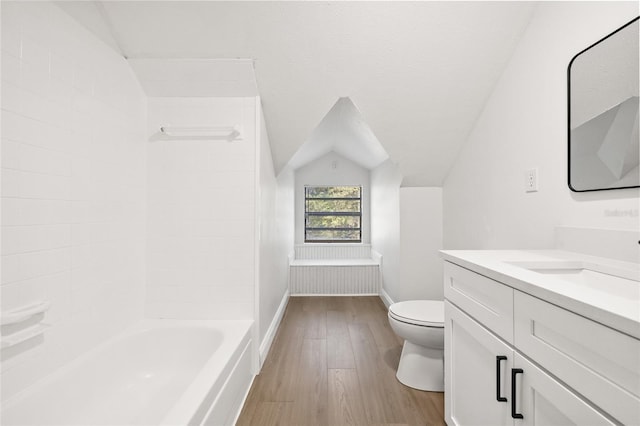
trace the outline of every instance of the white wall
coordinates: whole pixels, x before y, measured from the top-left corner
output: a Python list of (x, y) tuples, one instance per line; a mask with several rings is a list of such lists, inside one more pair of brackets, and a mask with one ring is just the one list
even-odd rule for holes
[(149, 98), (148, 135), (156, 133), (160, 126), (226, 126), (240, 124), (243, 130), (243, 140), (234, 142), (201, 140), (159, 141), (148, 143), (148, 195), (147, 288), (146, 315), (153, 317), (216, 319), (254, 319), (256, 235), (256, 98)]
[(401, 285), (398, 289), (390, 288), (386, 291), (393, 296), (394, 301), (421, 299), (443, 300), (443, 266), (439, 252), (442, 248), (443, 237), (442, 232), (442, 189), (431, 187), (400, 187), (400, 245)]
[(275, 176), (268, 136), (263, 115), (260, 108), (259, 120), (260, 124), (260, 145), (259, 160), (260, 164), (259, 183), (260, 198), (259, 223), (259, 292), (258, 307), (259, 331), (258, 336), (261, 347), (269, 345), (265, 340), (275, 337), (266, 333), (275, 333), (275, 325), (273, 321), (288, 289), (288, 254), (292, 250), (294, 237), (293, 232), (294, 227), (293, 206), (293, 178), (292, 173), (283, 171), (279, 177)]
[(3, 313), (42, 300), (51, 300), (51, 307), (44, 317), (44, 322), (52, 325), (43, 336), (2, 351), (2, 400), (8, 398), (141, 317), (143, 311), (144, 285), (146, 146), (145, 134), (146, 100), (127, 62), (51, 3), (29, 2), (2, 2), (2, 279), (1, 292)]
[(329, 185), (362, 186), (362, 243), (370, 243), (370, 174), (369, 170), (356, 164), (334, 152), (329, 153), (302, 167), (295, 171), (295, 244), (304, 244), (304, 231), (305, 185)]
[(389, 160), (371, 171), (371, 248), (381, 254), (383, 258), (382, 262), (383, 290), (395, 301), (400, 295), (398, 291), (401, 287), (401, 274), (400, 255), (401, 251), (400, 240), (400, 185), (402, 177), (397, 166), (392, 161)]
[[(585, 193), (572, 193), (567, 186), (567, 67), (572, 56), (638, 15), (638, 2), (543, 2), (538, 5), (529, 25), (444, 184), (444, 246), (449, 249), (524, 248), (548, 248), (554, 245), (554, 227), (560, 225), (618, 229), (638, 229), (638, 189)], [(530, 168), (539, 168), (539, 192), (524, 193), (524, 171)]]
[(433, 187), (400, 187), (402, 177), (396, 165), (389, 160), (371, 172), (371, 209), (372, 249), (382, 254), (383, 300), (387, 303), (416, 299), (443, 300), (443, 272), (442, 261), (438, 252), (442, 247), (443, 236), (442, 223), (442, 189)]

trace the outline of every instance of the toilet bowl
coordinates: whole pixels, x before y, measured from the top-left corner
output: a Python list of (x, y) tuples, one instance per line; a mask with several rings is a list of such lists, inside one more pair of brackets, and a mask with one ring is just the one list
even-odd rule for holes
[(442, 392), (444, 388), (444, 366), (443, 362), (444, 348), (444, 302), (432, 300), (412, 300), (393, 304), (389, 307), (388, 316), (391, 327), (397, 335), (405, 340), (396, 376), (399, 381), (407, 386), (420, 390)]

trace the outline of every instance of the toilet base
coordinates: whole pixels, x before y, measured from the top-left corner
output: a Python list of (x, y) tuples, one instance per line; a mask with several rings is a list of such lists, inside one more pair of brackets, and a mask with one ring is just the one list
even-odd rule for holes
[(412, 388), (427, 391), (444, 392), (444, 371), (443, 350), (424, 347), (405, 340), (396, 376), (401, 383)]

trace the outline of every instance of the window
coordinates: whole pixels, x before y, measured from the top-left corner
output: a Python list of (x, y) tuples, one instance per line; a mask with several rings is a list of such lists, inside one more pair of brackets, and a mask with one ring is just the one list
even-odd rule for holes
[(362, 202), (360, 186), (305, 186), (305, 242), (361, 242)]

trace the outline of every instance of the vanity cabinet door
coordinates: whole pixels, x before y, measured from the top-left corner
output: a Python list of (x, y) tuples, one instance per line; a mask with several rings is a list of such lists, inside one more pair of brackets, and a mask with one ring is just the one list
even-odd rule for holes
[[(513, 363), (513, 351), (510, 347), (448, 301), (445, 301), (445, 420), (449, 426), (460, 425), (488, 426), (513, 425), (509, 402), (511, 389), (510, 384), (510, 374)], [(498, 401), (498, 397), (506, 400)]]
[(514, 416), (522, 415), (521, 419), (516, 420), (516, 426), (547, 426), (588, 425), (592, 426), (603, 425), (616, 425), (614, 423), (570, 390), (516, 352), (514, 360), (517, 374), (513, 375), (515, 395), (515, 405)]
[(580, 394), (621, 423), (628, 425), (640, 425), (640, 340), (624, 334), (591, 320), (521, 292), (515, 290), (515, 345), (517, 350), (533, 360), (544, 369)]

